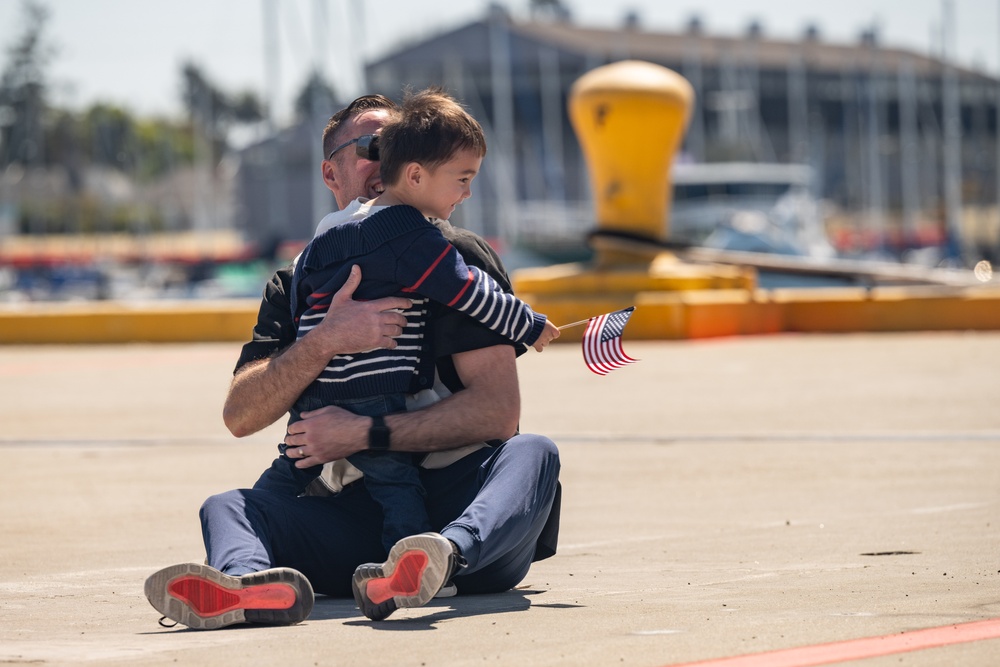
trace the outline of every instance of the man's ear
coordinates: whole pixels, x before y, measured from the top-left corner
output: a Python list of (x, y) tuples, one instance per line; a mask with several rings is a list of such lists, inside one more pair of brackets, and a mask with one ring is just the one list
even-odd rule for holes
[(321, 165), (322, 178), (327, 188), (336, 196), (340, 188), (340, 183), (336, 179), (335, 170), (332, 164), (329, 160), (324, 160)]

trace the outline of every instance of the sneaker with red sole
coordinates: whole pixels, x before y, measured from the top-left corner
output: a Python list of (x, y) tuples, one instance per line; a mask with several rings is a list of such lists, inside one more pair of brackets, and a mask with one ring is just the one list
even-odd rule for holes
[(364, 615), (372, 620), (383, 620), (398, 608), (423, 606), (438, 594), (456, 571), (464, 566), (464, 561), (452, 542), (438, 533), (424, 533), (400, 539), (390, 551), (387, 560), (381, 564), (370, 563), (361, 565), (356, 569), (352, 582), (353, 593), (358, 606)]
[(253, 623), (277, 625), (289, 625), (301, 622), (309, 616), (314, 604), (314, 594), (310, 582), (298, 571), (288, 568), (275, 568), (239, 576), (230, 576), (206, 565), (189, 563), (170, 566), (150, 575), (145, 581), (144, 592), (151, 605), (166, 618), (194, 629), (216, 629), (240, 623)]

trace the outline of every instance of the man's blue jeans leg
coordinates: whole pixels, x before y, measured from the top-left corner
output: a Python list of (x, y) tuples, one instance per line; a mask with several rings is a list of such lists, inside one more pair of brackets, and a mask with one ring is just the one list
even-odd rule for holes
[(209, 566), (234, 576), (276, 567), (289, 567), (298, 570), (309, 579), (317, 593), (341, 596), (351, 596), (350, 579), (359, 563), (378, 561), (386, 557), (381, 545), (381, 511), (361, 485), (353, 485), (336, 497), (297, 497), (284, 493), (258, 489), (242, 489), (229, 491), (212, 496), (205, 501), (200, 512), (203, 534)]
[[(560, 466), (557, 447), (550, 439), (540, 435), (520, 434), (495, 449), (481, 450), (448, 467), (453, 469), (469, 459), (473, 466), (478, 459), (479, 467), (469, 472), (478, 477), (478, 490), (473, 498), (454, 497), (452, 502), (461, 503), (457, 516), (439, 531), (457, 545), (469, 565), (454, 578), (461, 593), (501, 592), (516, 586), (526, 575), (535, 555), (536, 543), (548, 518), (556, 493)], [(442, 471), (426, 471), (425, 486), (430, 494), (438, 487), (433, 474)], [(429, 497), (429, 508), (435, 498)]]
[(199, 512), (209, 565), (227, 574), (234, 576), (265, 570), (273, 566), (274, 558), (269, 549), (270, 539), (268, 524), (259, 514), (253, 504), (247, 502), (248, 490), (234, 490), (212, 496), (204, 502)]
[[(524, 578), (534, 557), (537, 540), (547, 521), (558, 487), (559, 460), (556, 446), (547, 438), (535, 435), (519, 435), (497, 448), (484, 448), (447, 467), (433, 470), (421, 469), (432, 526), (457, 544), (470, 565), (454, 579), (461, 593), (502, 592), (514, 587)], [(333, 497), (297, 497), (285, 491), (254, 489), (233, 490), (210, 497), (201, 508), (202, 526), (209, 565), (229, 574), (238, 575), (278, 566), (295, 568), (308, 577), (317, 593), (349, 597), (351, 577), (357, 565), (386, 558), (381, 539), (382, 511), (360, 483)]]

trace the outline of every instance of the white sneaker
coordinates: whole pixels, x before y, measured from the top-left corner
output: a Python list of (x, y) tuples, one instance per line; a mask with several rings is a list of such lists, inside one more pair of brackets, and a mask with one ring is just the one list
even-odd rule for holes
[(254, 623), (284, 625), (299, 623), (309, 616), (314, 604), (314, 593), (309, 581), (298, 571), (288, 568), (276, 568), (239, 576), (228, 576), (206, 565), (190, 563), (167, 567), (149, 576), (144, 584), (144, 592), (151, 605), (164, 616), (160, 625), (171, 627), (162, 621), (168, 619), (194, 629), (216, 629), (239, 623)]
[(358, 606), (365, 616), (372, 620), (383, 620), (400, 607), (421, 607), (439, 594), (457, 570), (466, 564), (452, 542), (438, 533), (424, 533), (403, 538), (393, 546), (383, 564), (370, 563), (361, 565), (356, 569), (352, 582), (353, 593)]

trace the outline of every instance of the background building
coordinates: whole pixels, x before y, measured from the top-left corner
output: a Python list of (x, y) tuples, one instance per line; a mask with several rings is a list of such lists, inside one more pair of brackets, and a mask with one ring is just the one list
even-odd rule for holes
[(945, 60), (880, 45), (875, 31), (863, 33), (856, 44), (825, 44), (819, 29), (808, 29), (799, 41), (771, 41), (759, 25), (750, 25), (742, 38), (706, 35), (695, 18), (682, 34), (645, 32), (638, 17), (630, 14), (617, 29), (579, 27), (560, 15), (529, 21), (515, 21), (495, 5), (483, 19), (404, 47), (366, 66), (369, 89), (398, 98), (402, 89), (441, 84), (465, 103), (489, 133), (489, 152), (473, 198), (456, 215), (467, 227), (516, 244), (520, 228), (565, 225), (575, 229), (590, 213), (586, 169), (566, 112), (567, 94), (573, 82), (590, 69), (620, 59), (639, 59), (659, 64), (685, 75), (696, 91), (697, 100), (680, 160), (691, 162), (747, 161), (808, 164), (814, 170), (814, 195), (833, 204), (831, 210), (881, 238), (911, 236), (932, 228), (962, 232), (967, 244), (996, 238), (994, 205), (997, 195), (997, 80), (977, 72), (948, 66)]

